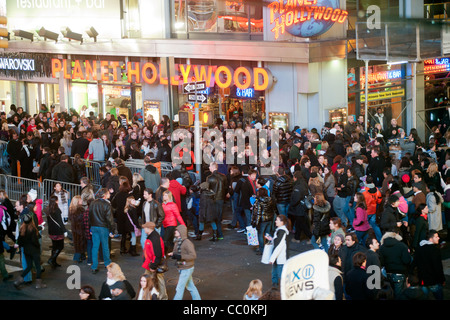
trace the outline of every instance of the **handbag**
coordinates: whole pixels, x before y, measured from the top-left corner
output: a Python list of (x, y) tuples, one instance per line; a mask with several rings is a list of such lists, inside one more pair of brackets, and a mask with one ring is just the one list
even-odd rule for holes
[(127, 216), (130, 222), (133, 226), (134, 228), (135, 236), (137, 237), (141, 236), (141, 230), (138, 228), (136, 226), (133, 222), (131, 218), (127, 212)]
[(163, 273), (167, 272), (169, 268), (168, 269), (168, 265), (166, 257), (167, 256), (163, 256), (160, 264), (157, 268), (156, 272), (159, 273)]
[(265, 264), (269, 264), (269, 261), (272, 254), (274, 245), (272, 241), (268, 242), (267, 242), (264, 247), (263, 254), (261, 259), (261, 263)]
[(248, 245), (251, 246), (257, 246), (259, 245), (257, 229), (251, 226), (247, 226), (249, 227), (246, 227), (247, 231), (247, 237)]

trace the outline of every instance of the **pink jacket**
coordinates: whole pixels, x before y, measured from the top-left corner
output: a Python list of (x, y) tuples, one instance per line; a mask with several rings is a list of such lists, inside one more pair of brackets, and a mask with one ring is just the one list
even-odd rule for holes
[(366, 231), (370, 229), (370, 225), (368, 221), (367, 211), (360, 207), (356, 207), (356, 216), (354, 220), (353, 221), (353, 228), (357, 231), (362, 231), (362, 232)]
[(405, 198), (401, 195), (400, 191), (395, 191), (397, 192), (392, 193), (392, 195), (397, 195), (399, 197), (399, 201), (400, 201), (398, 209), (403, 213), (406, 214), (408, 213), (408, 204)]

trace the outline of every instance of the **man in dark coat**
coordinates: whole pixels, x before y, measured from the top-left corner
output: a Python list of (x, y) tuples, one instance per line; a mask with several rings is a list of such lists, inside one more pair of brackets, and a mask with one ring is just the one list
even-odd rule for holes
[(287, 213), (292, 193), (293, 187), (292, 180), (288, 174), (286, 174), (287, 169), (280, 167), (277, 173), (277, 178), (273, 186), (273, 197), (276, 201), (276, 205), (278, 210), (278, 213), (287, 216)]
[(382, 188), (382, 183), (384, 178), (383, 173), (383, 171), (385, 167), (385, 162), (384, 158), (380, 156), (380, 151), (379, 147), (374, 147), (371, 151), (371, 158), (368, 166), (366, 170), (367, 175), (371, 175), (373, 177), (375, 186), (380, 188), (381, 186)]
[(76, 176), (74, 170), (72, 166), (69, 162), (69, 157), (65, 154), (61, 156), (61, 161), (56, 165), (55, 166), (52, 171), (52, 180), (60, 181), (63, 182), (74, 183), (76, 179)]
[(52, 169), (51, 162), (51, 151), (49, 147), (45, 147), (42, 151), (42, 157), (40, 161), (39, 171), (38, 176), (38, 178), (41, 177), (42, 181), (46, 179), (51, 179), (51, 174), (52, 176), (51, 169)]
[(346, 275), (353, 267), (353, 256), (358, 252), (366, 253), (367, 249), (363, 245), (359, 243), (355, 232), (351, 233), (347, 233), (345, 237), (345, 246), (341, 250), (340, 254), (342, 262), (342, 269), (344, 276), (344, 280)]
[(419, 278), (421, 283), (423, 283), (423, 287), (427, 292), (431, 291), (433, 294), (436, 300), (443, 300), (443, 285), (445, 285), (445, 276), (443, 270), (442, 260), (439, 246), (439, 236), (437, 231), (433, 230), (429, 230), (426, 237), (428, 239), (421, 241), (415, 252), (412, 266), (417, 268)]
[(223, 207), (224, 201), (228, 192), (228, 180), (226, 176), (218, 171), (218, 165), (215, 161), (209, 164), (209, 169), (212, 174), (208, 176), (206, 180), (209, 186), (209, 189), (213, 191), (215, 195), (214, 200), (215, 205), (218, 213), (217, 237), (218, 241), (223, 239), (223, 234), (221, 224), (223, 211)]
[(249, 199), (253, 197), (251, 196), (256, 196), (256, 182), (257, 172), (252, 169), (248, 170), (248, 176), (244, 176), (238, 181), (234, 192), (239, 194), (238, 206), (244, 210), (245, 214), (246, 222), (246, 226), (251, 226), (251, 212), (252, 204)]
[(294, 216), (294, 222), (295, 230), (294, 241), (299, 243), (302, 230), (309, 239), (313, 236), (312, 235), (304, 203), (305, 198), (308, 194), (308, 186), (301, 171), (295, 171), (293, 178), (294, 183), (293, 188), (291, 199), (288, 211), (288, 215)]
[(118, 169), (119, 173), (119, 177), (122, 176), (123, 176), (127, 177), (130, 184), (131, 186), (133, 183), (133, 175), (131, 171), (128, 167), (125, 166), (125, 162), (120, 158), (113, 159), (116, 164), (116, 168)]
[(83, 159), (86, 152), (86, 151), (89, 147), (89, 142), (90, 141), (83, 137), (83, 132), (79, 131), (77, 131), (76, 136), (77, 138), (73, 141), (71, 150), (71, 154), (70, 156), (74, 158), (75, 154), (79, 154)]

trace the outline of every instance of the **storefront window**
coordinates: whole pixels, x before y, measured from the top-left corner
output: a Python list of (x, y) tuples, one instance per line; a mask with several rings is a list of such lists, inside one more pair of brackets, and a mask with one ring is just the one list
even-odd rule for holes
[(246, 4), (244, 0), (227, 1), (205, 0), (173, 0), (173, 29), (175, 33), (197, 32), (240, 33), (263, 33), (263, 28), (262, 7)]
[[(80, 116), (84, 116), (88, 117), (90, 111), (93, 111), (95, 116), (102, 112), (98, 107), (98, 88), (96, 84), (76, 83), (72, 83), (71, 91), (72, 99), (72, 106)], [(83, 108), (85, 105), (87, 109)]]
[(104, 113), (110, 113), (117, 117), (117, 116), (122, 114), (126, 116), (128, 120), (133, 116), (132, 112), (131, 103), (131, 87), (127, 86), (122, 86), (102, 85), (101, 88), (103, 105), (103, 109)]

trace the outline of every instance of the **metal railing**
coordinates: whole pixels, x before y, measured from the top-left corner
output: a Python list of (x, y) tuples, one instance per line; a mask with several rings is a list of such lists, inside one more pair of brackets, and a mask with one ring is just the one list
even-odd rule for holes
[[(50, 198), (54, 192), (54, 188), (57, 183), (61, 184), (62, 189), (67, 191), (69, 195), (68, 199), (68, 204), (69, 206), (72, 198), (77, 195), (81, 195), (82, 189), (81, 185), (53, 180), (47, 180), (47, 179), (43, 181), (42, 188), (42, 192), (44, 207), (48, 204)], [(95, 195), (102, 186), (98, 184), (92, 184), (94, 193)]]

